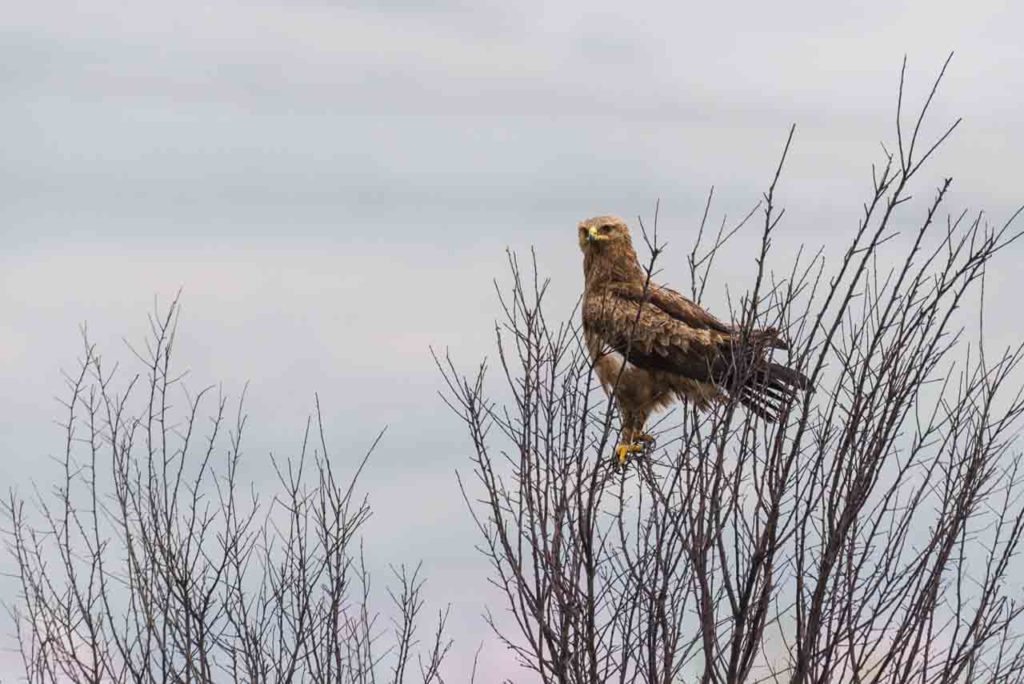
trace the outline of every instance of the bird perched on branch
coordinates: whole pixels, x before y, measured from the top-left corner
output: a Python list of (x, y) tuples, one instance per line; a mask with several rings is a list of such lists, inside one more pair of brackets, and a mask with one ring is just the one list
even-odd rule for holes
[(585, 288), (582, 307), (582, 321), (585, 339), (598, 379), (618, 404), (623, 432), (614, 452), (622, 465), (630, 454), (641, 452), (654, 441), (643, 429), (649, 414), (679, 399), (703, 409), (733, 393), (749, 411), (768, 421), (776, 421), (798, 392), (809, 388), (810, 382), (804, 374), (768, 360), (772, 349), (788, 348), (775, 329), (751, 330), (744, 336), (742, 330), (725, 324), (677, 291), (649, 282), (648, 273), (639, 264), (626, 223), (615, 216), (599, 216), (582, 221), (578, 226), (579, 244), (584, 255)]

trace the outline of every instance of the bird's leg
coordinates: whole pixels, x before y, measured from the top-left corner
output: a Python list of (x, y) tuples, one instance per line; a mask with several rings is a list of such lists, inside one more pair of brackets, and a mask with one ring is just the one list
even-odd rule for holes
[(652, 446), (655, 440), (652, 436), (643, 432), (643, 426), (647, 417), (641, 413), (630, 412), (623, 415), (623, 427), (621, 439), (615, 448), (615, 455), (619, 466), (624, 466), (630, 454), (642, 453)]
[(615, 453), (618, 465), (624, 466), (630, 454), (639, 453), (643, 452), (645, 449), (645, 445), (624, 439), (615, 448)]

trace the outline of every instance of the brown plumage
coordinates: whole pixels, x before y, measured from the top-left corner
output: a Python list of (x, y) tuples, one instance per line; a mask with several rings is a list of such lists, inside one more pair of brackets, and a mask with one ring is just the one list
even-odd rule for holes
[(756, 415), (774, 422), (798, 391), (810, 387), (805, 375), (769, 360), (770, 349), (787, 347), (774, 329), (752, 331), (740, 352), (740, 331), (724, 323), (681, 294), (666, 287), (647, 282), (647, 276), (637, 259), (626, 223), (614, 216), (598, 216), (579, 223), (579, 243), (584, 255), (585, 288), (582, 309), (582, 320), (586, 343), (598, 378), (607, 392), (613, 393), (621, 413), (623, 436), (615, 451), (621, 463), (628, 453), (639, 451), (653, 439), (644, 433), (644, 425), (650, 413), (680, 399), (702, 409), (725, 397), (729, 390), (737, 393), (739, 401)]

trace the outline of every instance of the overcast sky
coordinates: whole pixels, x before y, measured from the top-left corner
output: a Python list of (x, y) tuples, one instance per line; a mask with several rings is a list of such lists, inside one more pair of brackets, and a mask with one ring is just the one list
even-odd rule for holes
[[(8, 2), (0, 17), (0, 481), (20, 487), (45, 477), (60, 443), (56, 397), (79, 352), (78, 325), (85, 321), (106, 356), (131, 361), (121, 338), (141, 339), (155, 296), (164, 302), (183, 289), (178, 358), (196, 388), (219, 382), (233, 395), (249, 380), (249, 459), (265, 466), (268, 452), (294, 450), (317, 391), (325, 408), (329, 440), (339, 461), (351, 462), (385, 424), (391, 427), (366, 477), (376, 515), (368, 528), (369, 554), (381, 565), (424, 559), (430, 608), (452, 602), (453, 679), (459, 681), (481, 637), (485, 570), (452, 473), (468, 467), (468, 443), (440, 400), (428, 346), (448, 347), (467, 368), (490, 350), (495, 301), (490, 279), (501, 272), (505, 249), (537, 249), (542, 269), (554, 278), (553, 302), (567, 311), (582, 282), (574, 229), (578, 219), (601, 213), (649, 217), (660, 197), (663, 235), (669, 242), (664, 279), (683, 278), (684, 257), (711, 185), (716, 186), (717, 215), (744, 213), (767, 185), (791, 122), (798, 130), (779, 196), (788, 211), (776, 246), (782, 264), (800, 243), (836, 246), (853, 229), (883, 142), (892, 142), (900, 61), (908, 54), (909, 103), (918, 105), (949, 51), (957, 52), (934, 107), (930, 137), (959, 115), (965, 121), (917, 187), (923, 202), (940, 176), (954, 176), (949, 209), (984, 209), (999, 223), (1024, 201), (1024, 40), (1024, 6), (1015, 2), (877, 2), (837, 3), (437, 2), (346, 3), (327, 0), (174, 2), (92, 0), (87, 2)], [(990, 279), (992, 340), (1019, 341), (1020, 247), (997, 262)], [(744, 279), (749, 260), (725, 262), (719, 282)], [(500, 648), (483, 636), (493, 671), (510, 671)], [(17, 665), (10, 654), (0, 654), (0, 676)], [(725, 302), (721, 288), (709, 300)]]

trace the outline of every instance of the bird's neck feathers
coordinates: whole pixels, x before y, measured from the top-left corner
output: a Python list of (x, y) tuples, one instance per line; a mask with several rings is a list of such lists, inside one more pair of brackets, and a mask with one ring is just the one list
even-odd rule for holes
[(586, 287), (591, 289), (618, 283), (630, 283), (645, 280), (645, 273), (638, 261), (636, 253), (632, 246), (626, 242), (621, 244), (604, 246), (598, 249), (590, 249), (586, 251), (584, 259), (584, 270)]

